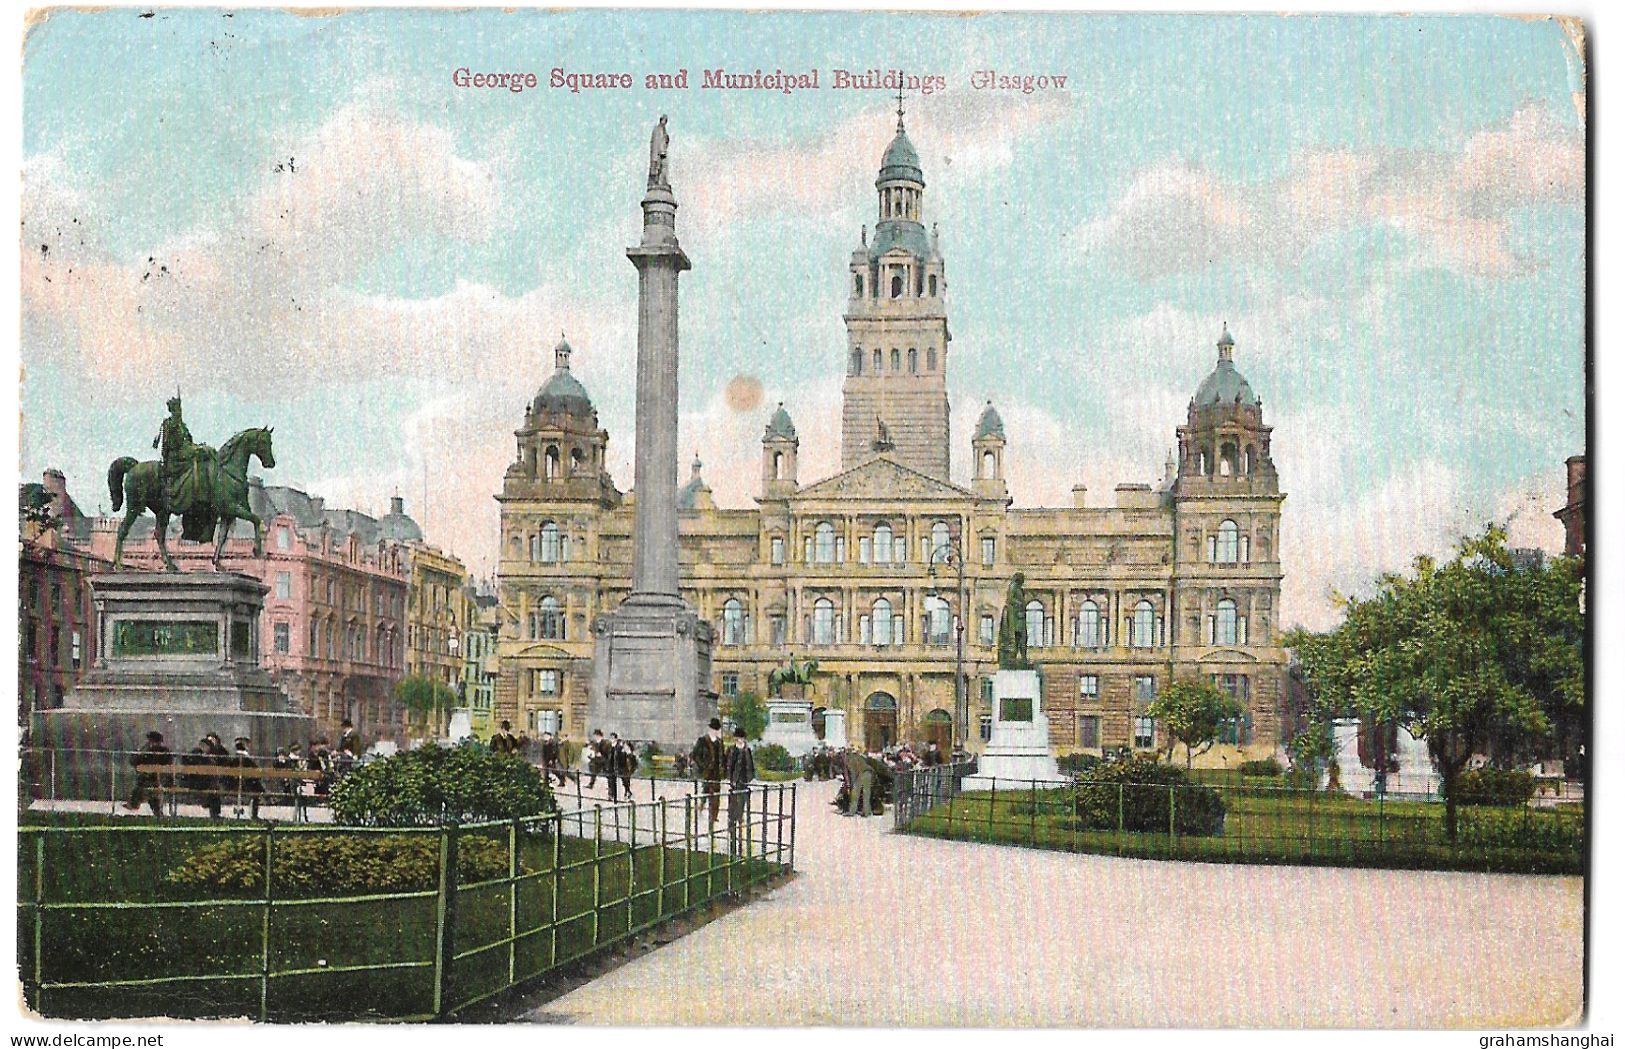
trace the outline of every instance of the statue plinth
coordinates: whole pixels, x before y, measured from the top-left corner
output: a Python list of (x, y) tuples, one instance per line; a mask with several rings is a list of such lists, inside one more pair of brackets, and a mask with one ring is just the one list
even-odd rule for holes
[(1071, 782), (1061, 775), (1050, 747), (1048, 718), (1042, 713), (1040, 679), (1037, 670), (1005, 669), (996, 672), (993, 681), (993, 717), (990, 741), (980, 756), (977, 774), (964, 780), (965, 790), (1030, 789), (1035, 782), (1040, 786), (1061, 786)]
[(815, 749), (820, 742), (812, 727), (813, 701), (802, 698), (802, 686), (785, 685), (779, 695), (768, 699), (767, 704), (768, 724), (762, 736), (762, 742), (780, 744), (794, 757), (801, 757)]
[(638, 601), (635, 596), (594, 622), (595, 644), (588, 731), (600, 729), (634, 741), (654, 741), (669, 752), (674, 748), (686, 752), (717, 711), (717, 696), (710, 689), (712, 626), (689, 608), (657, 601)]
[(846, 730), (846, 712), (837, 708), (827, 708), (824, 714), (824, 743), (828, 748), (839, 749), (848, 746), (848, 740)]
[(248, 737), (252, 753), (263, 756), (291, 743), (307, 744), (315, 733), (316, 721), (301, 710), (261, 664), (259, 620), (267, 587), (253, 576), (216, 572), (176, 573), (126, 572), (94, 576), (90, 581), (97, 614), (97, 647), (90, 669), (64, 699), (64, 706), (35, 714), (35, 735), (39, 745), (60, 751), (59, 764), (76, 767), (73, 796), (105, 798), (114, 785), (107, 778), (128, 775), (128, 759), (109, 765), (107, 751), (134, 752), (143, 745), (146, 731), (158, 730), (175, 753), (187, 751), (206, 733), (216, 733), (228, 746), (236, 737)]

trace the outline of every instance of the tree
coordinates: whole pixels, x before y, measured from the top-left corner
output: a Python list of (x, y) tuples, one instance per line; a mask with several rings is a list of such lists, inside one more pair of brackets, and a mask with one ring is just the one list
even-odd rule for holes
[(1463, 538), (1453, 559), (1441, 564), (1426, 556), (1416, 557), (1409, 575), (1384, 574), (1372, 598), (1344, 601), (1345, 622), (1324, 635), (1295, 630), (1286, 640), (1297, 652), (1313, 694), (1317, 719), (1353, 716), (1405, 725), (1414, 737), (1425, 740), (1443, 784), (1446, 838), (1455, 840), (1459, 776), (1474, 753), (1489, 753), (1507, 760), (1545, 746), (1582, 723), (1585, 699), (1584, 616), (1580, 606), (1582, 573), (1577, 562), (1566, 557), (1534, 564), (1514, 562), (1503, 529), (1491, 524), (1482, 534)]
[(1242, 717), (1243, 711), (1239, 703), (1211, 682), (1199, 680), (1183, 680), (1175, 682), (1158, 695), (1147, 710), (1147, 715), (1162, 722), (1168, 734), (1168, 759), (1171, 763), (1175, 744), (1185, 745), (1187, 769), (1191, 766), (1195, 754), (1205, 753), (1215, 742), (1222, 722)]
[(22, 534), (27, 538), (33, 538), (44, 532), (57, 528), (61, 523), (60, 517), (56, 514), (54, 496), (38, 481), (19, 485), (19, 518)]
[[(456, 699), (456, 693), (444, 682), (422, 675), (408, 675), (398, 682), (395, 689), (395, 698), (412, 714), (417, 722), (438, 734), (441, 723), (439, 712), (453, 705)], [(433, 714), (432, 722), (427, 715)]]
[(753, 692), (741, 692), (733, 698), (729, 706), (728, 715), (735, 726), (744, 730), (748, 739), (760, 739), (767, 726), (768, 721), (766, 709), (759, 697)]

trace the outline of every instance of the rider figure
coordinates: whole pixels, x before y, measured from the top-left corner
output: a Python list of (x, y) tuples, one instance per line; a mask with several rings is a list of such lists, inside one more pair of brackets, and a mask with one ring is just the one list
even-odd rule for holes
[(185, 512), (196, 494), (198, 479), (196, 475), (200, 462), (210, 450), (205, 446), (196, 444), (182, 416), (182, 402), (178, 394), (167, 401), (170, 415), (163, 420), (159, 434), (153, 441), (153, 447), (160, 449), (162, 475), (166, 493), (173, 509)]

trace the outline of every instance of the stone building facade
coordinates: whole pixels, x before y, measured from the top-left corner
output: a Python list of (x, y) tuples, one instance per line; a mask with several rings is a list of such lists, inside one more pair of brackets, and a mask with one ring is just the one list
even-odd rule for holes
[[(1260, 400), (1235, 367), (1233, 341), (1227, 330), (1177, 432), (1179, 452), (1158, 484), (1119, 484), (1109, 506), (1088, 506), (1081, 485), (1067, 508), (1014, 508), (1005, 481), (1005, 425), (989, 403), (971, 436), (973, 475), (966, 484), (949, 479), (947, 286), (942, 253), (923, 223), (924, 177), (900, 122), (876, 180), (880, 210), (873, 240), (865, 235), (849, 266), (841, 472), (804, 482), (798, 473), (799, 434), (784, 404), (770, 414), (761, 439), (761, 476), (756, 508), (717, 508), (696, 462), (680, 497), (680, 558), (683, 595), (716, 627), (712, 682), (724, 705), (739, 692), (767, 693), (767, 674), (792, 656), (819, 662), (811, 695), (818, 707), (846, 710), (849, 736), (876, 747), (902, 738), (979, 746), (987, 728), (997, 620), (1013, 575), (1024, 576), (1031, 655), (1041, 671), (1053, 743), (1060, 752), (1164, 745), (1164, 732), (1144, 715), (1149, 702), (1174, 678), (1207, 676), (1243, 700), (1247, 716), (1227, 726), (1211, 760), (1272, 751), (1277, 744), (1287, 659), (1278, 634), (1280, 492)], [(588, 624), (628, 595), (631, 569), (632, 495), (619, 492), (603, 467), (608, 439), (562, 340), (554, 352), (554, 369), (526, 411), (501, 494), (497, 714), (527, 728), (562, 727), (578, 740), (598, 726), (584, 724), (593, 645)]]
[(96, 649), (96, 619), (90, 577), (110, 570), (110, 563), (89, 551), (91, 519), (83, 515), (67, 490), (65, 477), (60, 471), (49, 468), (38, 486), (24, 485), (23, 499), (35, 494), (53, 521), (49, 528), (28, 520), (21, 523), (18, 588), (19, 632), (18, 725), (28, 726), (34, 712), (61, 706), (66, 695), (92, 663)]

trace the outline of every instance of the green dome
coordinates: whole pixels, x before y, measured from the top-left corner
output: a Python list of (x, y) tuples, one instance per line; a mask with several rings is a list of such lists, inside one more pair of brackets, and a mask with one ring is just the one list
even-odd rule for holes
[(768, 423), (764, 435), (764, 440), (775, 437), (780, 437), (792, 440), (797, 440), (797, 433), (792, 420), (781, 401)]
[(977, 424), (973, 439), (978, 440), (987, 437), (1005, 438), (1005, 434), (1002, 419), (989, 400), (981, 415)]
[(877, 183), (898, 179), (904, 179), (924, 185), (924, 181), (918, 153), (906, 134), (900, 129), (883, 156)]
[(870, 258), (878, 258), (894, 248), (901, 247), (922, 261), (928, 260), (932, 254), (930, 240), (922, 224), (910, 220), (892, 219), (878, 223), (869, 248)]
[(1247, 381), (1236, 369), (1231, 360), (1221, 359), (1211, 373), (1203, 380), (1196, 393), (1194, 401), (1195, 407), (1200, 408), (1220, 404), (1240, 403), (1246, 405), (1257, 406), (1262, 403)]
[(536, 394), (532, 406), (533, 413), (539, 415), (544, 413), (561, 412), (578, 415), (589, 415), (594, 409), (589, 396), (583, 385), (566, 369), (559, 369), (553, 374)]

